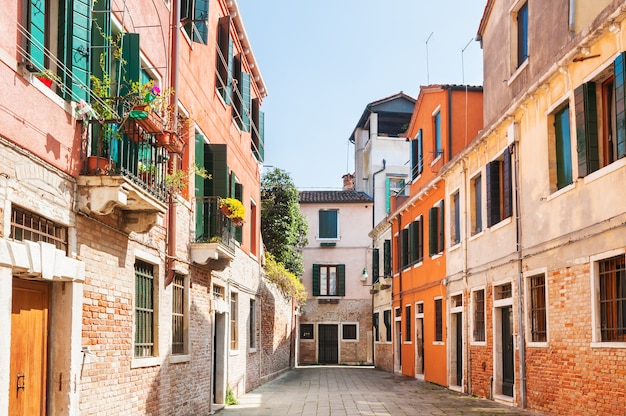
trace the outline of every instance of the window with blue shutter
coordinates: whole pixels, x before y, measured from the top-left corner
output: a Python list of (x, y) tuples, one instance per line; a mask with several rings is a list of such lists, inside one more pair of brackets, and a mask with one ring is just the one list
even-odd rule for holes
[(89, 56), (91, 33), (91, 0), (65, 0), (68, 17), (66, 27), (66, 40), (68, 44), (65, 55), (62, 59), (69, 71), (63, 73), (63, 84), (70, 87), (66, 98), (76, 101), (83, 100), (88, 102), (89, 98), (88, 93), (88, 87), (90, 83), (90, 69)]
[(252, 118), (251, 131), (251, 149), (258, 162), (263, 162), (264, 158), (264, 113), (260, 110), (261, 100), (257, 98), (252, 100), (251, 109)]
[(529, 34), (528, 29), (529, 20), (528, 13), (528, 3), (525, 3), (517, 12), (517, 17), (516, 21), (517, 25), (517, 67), (521, 66), (528, 58), (529, 49), (528, 34)]
[(208, 30), (207, 25), (209, 1), (207, 0), (181, 0), (180, 5), (180, 17), (184, 30), (193, 42), (201, 43), (206, 45), (208, 42)]
[(573, 180), (572, 167), (571, 147), (570, 124), (569, 105), (555, 113), (556, 162), (557, 184), (556, 182), (557, 190), (571, 184)]
[(626, 111), (625, 107), (626, 103), (626, 52), (622, 52), (614, 61), (614, 86), (615, 90), (616, 120), (616, 160), (626, 156)]

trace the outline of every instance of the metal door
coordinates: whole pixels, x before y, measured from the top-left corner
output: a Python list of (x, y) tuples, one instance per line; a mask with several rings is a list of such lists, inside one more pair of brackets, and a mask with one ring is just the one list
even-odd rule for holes
[(514, 376), (514, 359), (513, 336), (513, 325), (512, 306), (501, 308), (502, 318), (502, 394), (508, 396), (513, 397)]
[(318, 326), (319, 341), (318, 348), (318, 362), (322, 364), (338, 364), (338, 325), (322, 324)]

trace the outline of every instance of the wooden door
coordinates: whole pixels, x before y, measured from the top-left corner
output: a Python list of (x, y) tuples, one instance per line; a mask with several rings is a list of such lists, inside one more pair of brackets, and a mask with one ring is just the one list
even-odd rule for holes
[(49, 301), (49, 287), (46, 283), (20, 280), (14, 278), (12, 294), (11, 343), (10, 360), (10, 383), (9, 414), (13, 416), (30, 416), (46, 414), (46, 384), (48, 317)]
[(456, 314), (455, 325), (456, 325), (455, 338), (456, 368), (456, 385), (461, 387), (462, 383), (463, 346), (462, 327), (462, 316), (461, 312)]
[(513, 334), (513, 323), (512, 306), (501, 308), (502, 314), (502, 378), (502, 394), (508, 396), (513, 397), (514, 378), (514, 357)]
[(338, 364), (338, 325), (326, 325), (322, 324), (318, 326), (319, 338), (318, 362), (322, 364)]

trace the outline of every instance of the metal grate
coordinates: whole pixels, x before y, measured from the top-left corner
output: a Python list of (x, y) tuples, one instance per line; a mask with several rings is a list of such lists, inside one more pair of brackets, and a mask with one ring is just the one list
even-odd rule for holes
[(624, 256), (619, 256), (604, 260), (599, 263), (600, 302), (601, 324), (601, 335), (602, 341), (617, 341), (622, 342), (626, 340), (626, 261)]
[(473, 329), (474, 341), (482, 342), (485, 341), (485, 294), (484, 290), (479, 290), (474, 292), (474, 327)]
[(135, 357), (152, 357), (154, 353), (154, 266), (143, 261), (137, 260), (135, 264), (135, 346)]
[(55, 245), (57, 249), (61, 250), (67, 254), (68, 243), (67, 238), (68, 234), (67, 227), (58, 224), (52, 221), (17, 206), (13, 205), (11, 215), (11, 238), (17, 241), (41, 241)]
[(547, 342), (547, 336), (546, 313), (545, 288), (545, 275), (539, 275), (530, 278), (530, 284), (531, 308), (530, 312), (531, 316), (531, 338), (533, 342)]
[(172, 285), (172, 354), (184, 354), (185, 352), (184, 332), (185, 310), (185, 291), (184, 276), (180, 275), (175, 275)]

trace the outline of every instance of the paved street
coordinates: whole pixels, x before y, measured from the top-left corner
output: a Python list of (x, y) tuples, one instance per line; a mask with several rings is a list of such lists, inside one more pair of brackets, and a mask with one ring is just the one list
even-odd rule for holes
[(369, 368), (316, 366), (297, 368), (286, 373), (277, 379), (239, 398), (239, 404), (225, 408), (218, 412), (217, 416), (268, 416), (272, 415), (291, 416), (351, 416), (364, 415), (371, 416), (476, 415), (534, 415), (526, 412), (487, 400), (474, 398), (467, 395), (457, 393), (433, 384)]

